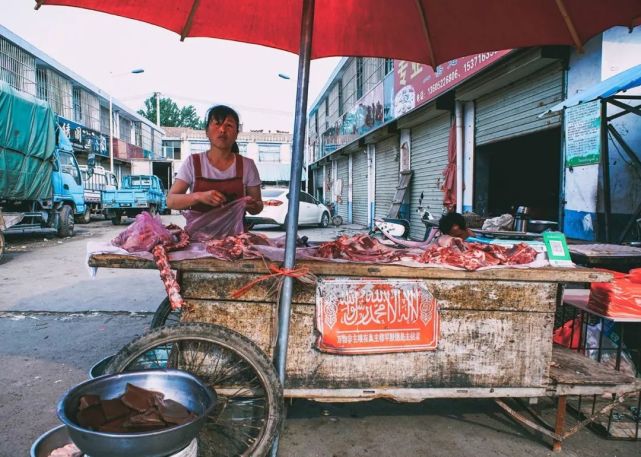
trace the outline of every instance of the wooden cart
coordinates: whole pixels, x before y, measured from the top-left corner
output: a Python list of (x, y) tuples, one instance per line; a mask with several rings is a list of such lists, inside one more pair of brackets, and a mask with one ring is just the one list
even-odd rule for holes
[[(426, 286), (438, 303), (440, 322), (437, 349), (428, 351), (349, 355), (321, 352), (317, 347), (318, 333), (315, 322), (318, 295), (316, 287), (297, 284), (293, 293), (284, 397), (327, 401), (356, 401), (385, 398), (406, 402), (415, 402), (430, 398), (560, 397), (557, 421), (552, 430), (547, 430), (515, 412), (502, 401), (498, 403), (516, 418), (553, 438), (555, 450), (569, 433), (563, 433), (566, 395), (614, 393), (621, 394), (641, 388), (632, 378), (604, 374), (597, 364), (578, 354), (553, 348), (552, 337), (556, 308), (560, 303), (565, 283), (585, 283), (610, 280), (609, 274), (581, 268), (499, 269), (471, 272), (437, 268), (412, 268), (403, 266), (299, 261), (297, 267), (307, 266), (321, 281), (338, 278), (378, 280), (418, 281)], [(270, 281), (259, 282), (240, 300), (230, 299), (231, 292), (268, 272), (263, 261), (228, 262), (211, 259), (174, 261), (186, 304), (180, 322), (208, 322), (233, 330), (255, 343), (271, 360), (275, 348), (278, 313), (276, 299), (269, 295)], [(155, 268), (154, 263), (128, 256), (103, 254), (90, 256), (89, 266), (117, 268)]]

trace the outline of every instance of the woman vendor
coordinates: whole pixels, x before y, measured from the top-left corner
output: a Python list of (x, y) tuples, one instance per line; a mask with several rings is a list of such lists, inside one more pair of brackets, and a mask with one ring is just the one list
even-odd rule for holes
[[(239, 116), (232, 108), (222, 105), (218, 105), (211, 108), (207, 114), (206, 133), (211, 146), (207, 151), (190, 155), (181, 166), (167, 197), (167, 206), (172, 209), (187, 210), (183, 213), (189, 227), (190, 221), (215, 208), (225, 208), (225, 205), (245, 196), (250, 197), (246, 205), (246, 211), (252, 214), (258, 214), (263, 208), (261, 193), (261, 181), (254, 161), (237, 153), (238, 149), (236, 142), (239, 130)], [(236, 212), (233, 217), (242, 218), (244, 214)], [(243, 226), (238, 220), (237, 227)], [(225, 233), (230, 236), (238, 233)]]

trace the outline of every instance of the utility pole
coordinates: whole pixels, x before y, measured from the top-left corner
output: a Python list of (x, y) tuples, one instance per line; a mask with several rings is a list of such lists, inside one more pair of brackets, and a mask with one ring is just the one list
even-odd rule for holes
[(156, 123), (159, 128), (160, 126), (160, 92), (154, 92), (154, 94), (156, 98)]

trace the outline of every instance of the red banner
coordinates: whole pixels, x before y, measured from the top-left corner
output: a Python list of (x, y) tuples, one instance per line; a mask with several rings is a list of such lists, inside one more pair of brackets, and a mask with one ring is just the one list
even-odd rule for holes
[(320, 335), (317, 341), (317, 348), (325, 352), (346, 354), (384, 353), (433, 350), (437, 348), (440, 321), (437, 303), (423, 281), (417, 281), (362, 279), (321, 279), (317, 287), (316, 312), (316, 325)]
[(487, 52), (452, 60), (447, 63), (437, 66), (435, 70), (426, 65), (405, 61), (395, 61), (394, 76), (394, 117), (398, 117), (415, 108), (435, 98), (439, 95), (459, 84), (464, 80), (498, 60), (510, 52), (509, 50)]

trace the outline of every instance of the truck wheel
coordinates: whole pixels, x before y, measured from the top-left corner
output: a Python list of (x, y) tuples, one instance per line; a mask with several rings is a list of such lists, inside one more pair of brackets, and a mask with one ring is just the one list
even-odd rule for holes
[(121, 225), (122, 223), (122, 212), (116, 211), (114, 214), (113, 218), (112, 216), (112, 224), (115, 225)]
[(57, 236), (62, 238), (67, 237), (73, 236), (74, 232), (74, 217), (72, 207), (68, 205), (63, 205), (59, 212), (58, 217)]
[(91, 210), (87, 205), (85, 211), (82, 215), (76, 217), (75, 222), (81, 224), (86, 224), (90, 222), (91, 220)]

